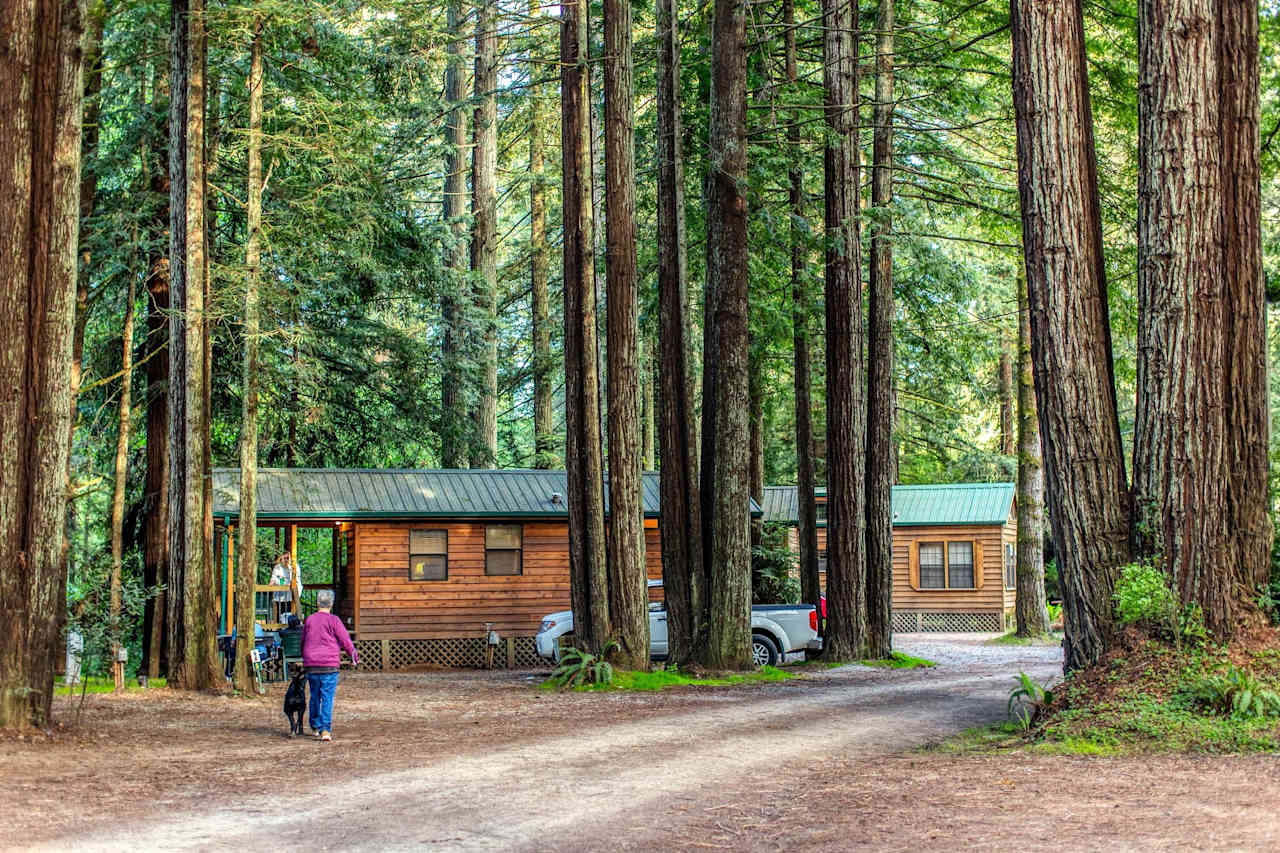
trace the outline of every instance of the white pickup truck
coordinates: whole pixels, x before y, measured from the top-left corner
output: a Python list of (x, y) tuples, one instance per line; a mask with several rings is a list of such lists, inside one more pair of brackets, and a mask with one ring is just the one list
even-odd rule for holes
[[(751, 609), (752, 647), (753, 660), (756, 666), (775, 665), (803, 659), (807, 652), (821, 651), (822, 643), (817, 631), (817, 613), (812, 605), (779, 604), (775, 605), (753, 605)], [(550, 614), (543, 619), (535, 641), (538, 655), (558, 663), (562, 638), (573, 632), (573, 611), (567, 610)], [(651, 602), (649, 606), (650, 648), (652, 660), (665, 660), (668, 655), (667, 615), (664, 602)], [(662, 580), (649, 580), (650, 590), (661, 589)]]

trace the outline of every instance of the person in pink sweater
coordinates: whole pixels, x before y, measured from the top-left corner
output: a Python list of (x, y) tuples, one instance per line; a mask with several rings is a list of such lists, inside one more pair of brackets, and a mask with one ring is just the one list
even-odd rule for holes
[(302, 656), (310, 691), (309, 722), (313, 735), (323, 741), (332, 741), (331, 728), (333, 706), (338, 682), (342, 651), (346, 651), (355, 666), (358, 662), (358, 654), (341, 619), (332, 613), (334, 594), (332, 590), (320, 590), (317, 594), (318, 610), (305, 620), (302, 637)]

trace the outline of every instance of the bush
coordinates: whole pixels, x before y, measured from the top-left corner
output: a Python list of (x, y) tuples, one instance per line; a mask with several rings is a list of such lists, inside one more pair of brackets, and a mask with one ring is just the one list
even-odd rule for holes
[(754, 548), (752, 554), (753, 604), (799, 603), (801, 590), (800, 581), (792, 575), (796, 565), (795, 554), (784, 548), (761, 547)]
[(1171, 631), (1176, 623), (1177, 601), (1164, 573), (1152, 563), (1140, 562), (1123, 566), (1113, 594), (1118, 621), (1123, 625), (1138, 625)]
[(574, 648), (562, 650), (560, 663), (550, 676), (550, 681), (555, 687), (566, 688), (594, 684), (611, 684), (614, 673), (613, 666), (604, 659), (609, 653), (620, 647), (616, 641), (609, 641), (599, 656)]
[(1280, 695), (1269, 689), (1252, 673), (1246, 669), (1242, 670), (1233, 665), (1228, 667), (1225, 673), (1214, 673), (1201, 676), (1185, 684), (1179, 691), (1179, 697), (1193, 706), (1197, 706), (1218, 714), (1238, 719), (1253, 719), (1280, 716)]
[(1179, 605), (1177, 596), (1163, 571), (1152, 562), (1138, 562), (1121, 567), (1113, 596), (1117, 617), (1121, 625), (1135, 625), (1180, 645), (1183, 641), (1199, 646), (1208, 638), (1200, 607), (1194, 603)]

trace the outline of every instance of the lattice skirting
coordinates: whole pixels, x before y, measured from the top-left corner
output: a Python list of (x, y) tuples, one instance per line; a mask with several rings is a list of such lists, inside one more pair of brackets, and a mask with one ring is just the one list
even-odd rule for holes
[(903, 633), (932, 632), (946, 633), (979, 632), (993, 633), (1002, 631), (1005, 621), (1005, 615), (1000, 611), (970, 612), (894, 611), (892, 625), (894, 631)]
[[(487, 645), (484, 638), (358, 640), (355, 644), (360, 656), (362, 669), (379, 670), (393, 670), (421, 666), (437, 666), (453, 668), (483, 668), (487, 667)], [(533, 637), (503, 637), (493, 651), (493, 668), (546, 668), (550, 666), (537, 655)]]

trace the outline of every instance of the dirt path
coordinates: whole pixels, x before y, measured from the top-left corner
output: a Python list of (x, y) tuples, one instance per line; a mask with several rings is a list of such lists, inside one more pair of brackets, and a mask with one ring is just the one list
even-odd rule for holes
[[(273, 846), (307, 845), (322, 826), (325, 843), (335, 849), (395, 850), (437, 845), (463, 850), (546, 848), (583, 844), (585, 827), (660, 815), (681, 803), (752, 778), (764, 786), (838, 757), (884, 755), (971, 725), (997, 719), (1003, 712), (1011, 672), (1025, 667), (1048, 679), (1058, 666), (1055, 650), (981, 650), (962, 667), (953, 663), (931, 671), (877, 671), (857, 666), (819, 672), (802, 681), (749, 690), (727, 690), (691, 697), (694, 702), (637, 718), (585, 706), (580, 726), (539, 736), (534, 725), (519, 741), (503, 744), (467, 743), (456, 753), (427, 759), (407, 768), (378, 771), (371, 766), (332, 785), (286, 783), (292, 795), (261, 802), (228, 799), (199, 808), (185, 808), (145, 824), (126, 822), (48, 840), (44, 849), (141, 849), (243, 847), (270, 837)], [(651, 697), (612, 697), (622, 706)], [(927, 653), (927, 642), (907, 649)], [(551, 697), (574, 704), (577, 697)]]
[[(528, 688), (535, 675), (475, 673), (351, 676), (340, 687), (337, 741), (330, 745), (285, 740), (278, 704), (182, 695), (101, 698), (87, 712), (94, 739), (32, 746), (0, 742), (0, 839), (41, 850), (278, 849), (299, 846), (349, 850), (637, 850), (687, 848), (919, 849), (1002, 848), (1070, 839), (1083, 849), (1175, 846), (1201, 832), (1199, 847), (1233, 849), (1277, 846), (1268, 809), (1280, 796), (1280, 774), (1273, 759), (1067, 759), (1014, 756), (967, 758), (912, 752), (917, 745), (1003, 716), (1011, 675), (1021, 669), (1047, 680), (1061, 667), (1058, 649), (978, 646), (972, 639), (901, 637), (898, 648), (941, 661), (934, 670), (887, 671), (856, 667), (815, 671), (802, 680), (746, 689), (693, 689), (661, 694), (549, 694)], [(1223, 836), (1203, 835), (1216, 819), (1224, 828)]]

